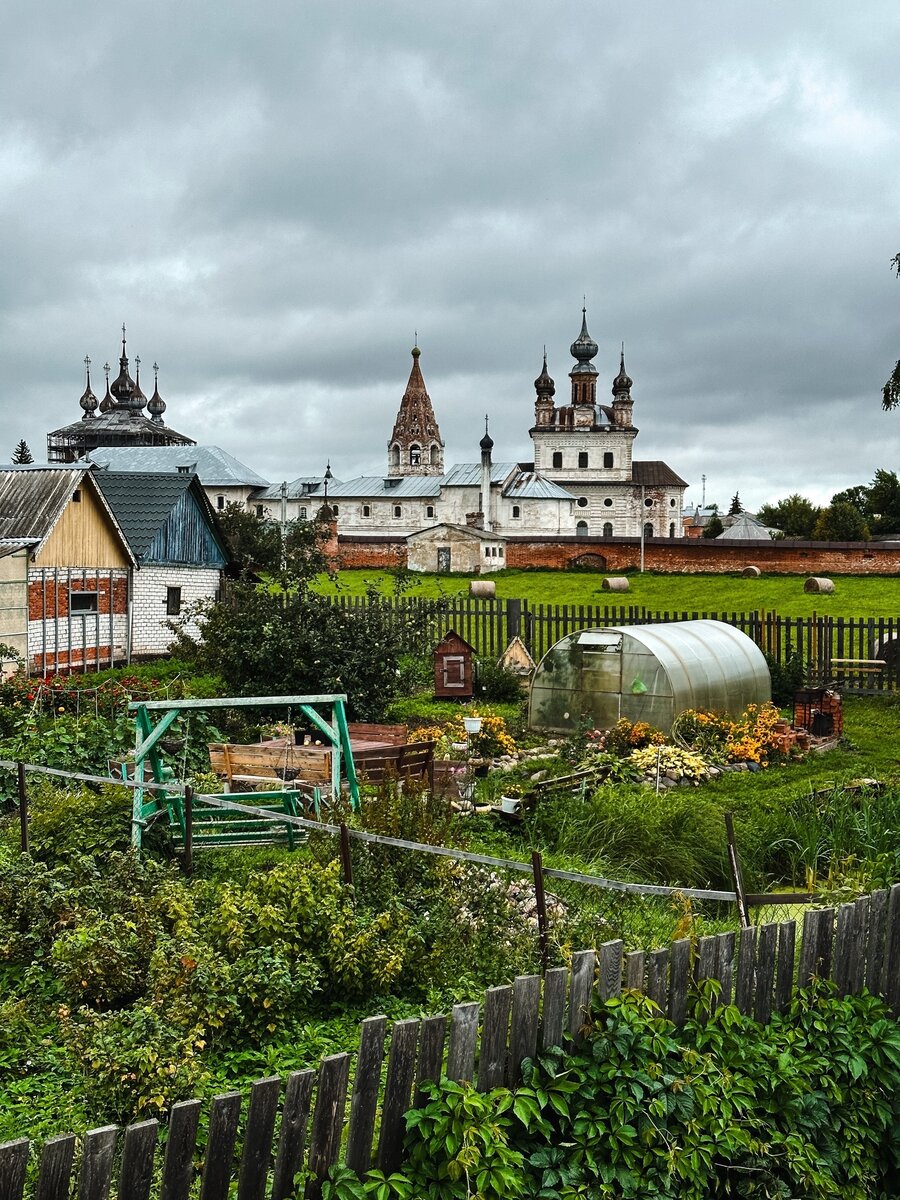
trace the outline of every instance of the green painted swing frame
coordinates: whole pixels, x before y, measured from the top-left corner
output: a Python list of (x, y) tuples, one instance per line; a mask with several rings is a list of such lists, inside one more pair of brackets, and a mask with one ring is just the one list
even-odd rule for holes
[[(347, 723), (345, 693), (295, 696), (240, 697), (163, 701), (134, 701), (128, 707), (135, 715), (135, 747), (133, 764), (122, 765), (123, 778), (130, 767), (134, 770), (131, 777), (138, 786), (134, 787), (132, 817), (132, 846), (140, 852), (145, 826), (166, 809), (171, 823), (185, 833), (184, 801), (182, 784), (175, 781), (175, 772), (164, 760), (158, 743), (179, 717), (190, 711), (242, 707), (285, 707), (299, 710), (316, 728), (331, 748), (331, 791), (333, 800), (340, 796), (342, 771), (346, 774), (351, 806), (355, 812), (359, 807), (359, 789)], [(290, 815), (299, 815), (296, 811), (299, 794), (288, 790), (220, 794), (236, 802), (251, 798), (255, 803), (281, 799)], [(287, 825), (287, 838), (292, 848), (295, 830)], [(149, 790), (139, 786), (144, 781), (163, 786)], [(163, 713), (155, 724), (151, 713)], [(171, 792), (163, 787), (167, 783), (173, 784)], [(216, 842), (216, 835), (211, 835), (210, 842)]]

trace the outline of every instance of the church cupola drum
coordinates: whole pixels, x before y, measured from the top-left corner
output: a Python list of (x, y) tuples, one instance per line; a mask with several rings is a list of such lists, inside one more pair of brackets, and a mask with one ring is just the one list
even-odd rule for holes
[(419, 361), (421, 352), (416, 344), (412, 351), (413, 362), (406, 390), (403, 396), (388, 446), (388, 476), (436, 476), (444, 474), (443, 443), (430, 398), (426, 389)]

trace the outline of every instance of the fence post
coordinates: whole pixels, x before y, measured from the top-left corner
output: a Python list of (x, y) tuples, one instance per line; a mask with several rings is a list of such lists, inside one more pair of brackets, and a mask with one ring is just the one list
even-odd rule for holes
[(28, 804), (28, 799), (25, 778), (25, 770), (24, 765), (20, 760), (17, 764), (17, 782), (19, 806), (20, 832), (20, 840), (21, 852), (26, 855), (29, 851)]
[(724, 815), (727, 836), (729, 861), (735, 891), (739, 918), (742, 926), (747, 928), (751, 923), (744, 888), (740, 860), (735, 839), (733, 820), (733, 814), (727, 810)]
[(185, 824), (184, 839), (184, 868), (187, 874), (192, 874), (193, 870), (193, 788), (186, 784), (184, 792), (184, 820)]
[(515, 636), (520, 636), (521, 626), (522, 603), (521, 599), (509, 599), (506, 601), (507, 643), (512, 640)]
[(546, 974), (548, 964), (549, 946), (547, 914), (543, 880), (542, 858), (540, 852), (532, 851), (532, 858), (538, 921), (541, 964), (541, 973)]
[(345, 823), (341, 821), (340, 826), (340, 850), (342, 869), (343, 882), (347, 885), (353, 885), (353, 878), (349, 831)]

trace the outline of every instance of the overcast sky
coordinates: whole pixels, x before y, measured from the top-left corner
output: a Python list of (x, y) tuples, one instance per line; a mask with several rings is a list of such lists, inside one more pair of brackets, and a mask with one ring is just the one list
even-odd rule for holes
[(585, 295), (605, 403), (624, 339), (635, 404), (636, 458), (665, 460), (690, 483), (687, 497), (727, 503), (736, 490), (749, 508), (798, 490), (818, 501), (900, 463), (900, 414), (880, 411), (880, 388), (900, 354), (900, 285), (888, 264), (900, 247), (897, 52), (900, 9), (895, 0), (753, 0), (520, 2), (372, 0), (82, 3), (7, 0), (0, 60), (0, 458), (23, 436), (42, 460), (48, 431), (79, 418), (85, 353), (91, 356), (94, 390), (102, 395), (104, 360), (116, 366), (123, 320), (149, 396), (156, 359), (169, 424), (200, 442), (221, 445), (272, 482), (321, 472), (328, 457), (338, 479), (386, 470), (386, 445), (408, 374), (416, 329), (424, 374), (451, 461), (474, 461), (488, 411), (497, 460), (526, 460), (543, 345), (563, 403)]

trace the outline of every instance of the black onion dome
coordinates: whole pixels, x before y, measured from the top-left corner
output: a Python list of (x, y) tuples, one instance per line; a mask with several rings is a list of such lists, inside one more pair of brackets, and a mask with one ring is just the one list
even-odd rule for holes
[(98, 400), (91, 388), (90, 373), (90, 360), (87, 356), (85, 359), (86, 373), (86, 387), (84, 392), (79, 401), (79, 403), (84, 413), (84, 419), (89, 419), (93, 416), (98, 406)]
[(158, 366), (154, 362), (154, 391), (147, 405), (148, 412), (150, 413), (153, 420), (162, 423), (162, 415), (166, 409), (166, 405), (158, 391)]
[(616, 393), (629, 392), (633, 384), (632, 380), (628, 375), (625, 369), (624, 358), (624, 349), (620, 357), (620, 367), (619, 374), (615, 377), (612, 387), (612, 393), (615, 397)]
[(126, 350), (125, 325), (122, 327), (122, 354), (120, 358), (120, 370), (119, 374), (111, 386), (110, 391), (115, 403), (119, 406), (125, 408), (129, 408), (134, 389), (134, 383), (129, 374), (129, 365)]
[(534, 386), (538, 396), (552, 397), (555, 393), (555, 384), (553, 379), (549, 375), (547, 363), (547, 356), (545, 352), (544, 356), (542, 370), (540, 374), (534, 382)]
[(136, 377), (131, 399), (132, 406), (136, 409), (143, 409), (147, 403), (147, 399), (140, 386), (139, 373), (140, 375), (140, 359), (138, 356), (135, 361), (136, 363)]
[(572, 374), (597, 374), (596, 368), (592, 364), (590, 360), (596, 356), (599, 349), (598, 345), (589, 334), (586, 323), (586, 308), (583, 308), (583, 319), (581, 332), (570, 348), (570, 352), (579, 364), (573, 370)]
[(481, 450), (486, 451), (493, 449), (494, 442), (490, 435), (488, 429), (488, 417), (486, 414), (485, 419), (485, 433), (479, 443)]

